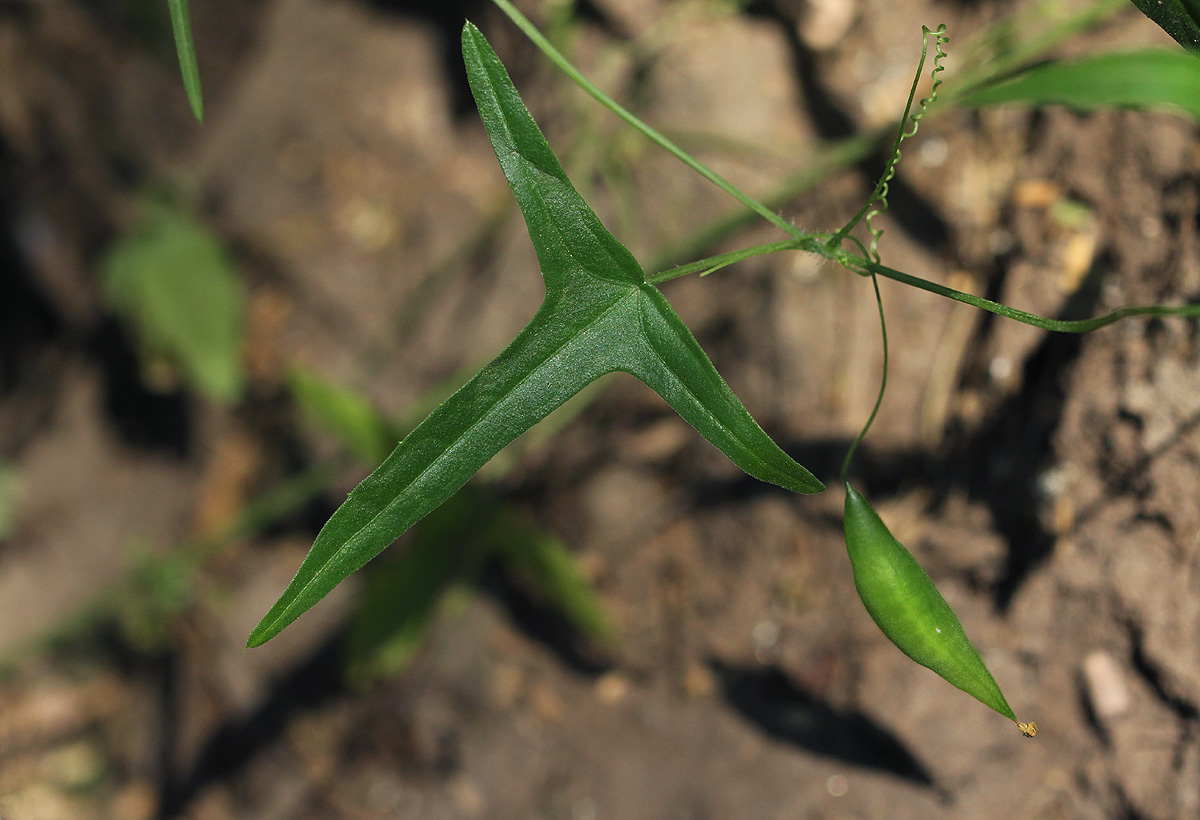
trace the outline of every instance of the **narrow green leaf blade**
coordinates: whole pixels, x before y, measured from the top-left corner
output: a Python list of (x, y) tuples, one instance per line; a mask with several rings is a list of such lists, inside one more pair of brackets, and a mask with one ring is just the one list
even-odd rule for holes
[(1097, 56), (1069, 62), (1052, 62), (1033, 67), (1015, 75), (981, 87), (962, 98), (960, 103), (969, 107), (1013, 103), (1032, 105), (1059, 104), (1085, 110), (1103, 107), (1162, 108), (1180, 110), (1200, 122), (1200, 60), (1183, 52), (1155, 49)]
[(199, 122), (203, 122), (203, 106), (200, 76), (197, 57), (191, 28), (190, 15), (187, 0), (168, 0), (168, 4), (184, 86), (193, 114)]
[(616, 632), (598, 596), (581, 571), (573, 555), (559, 539), (545, 530), (531, 524), (511, 509), (500, 509), (485, 537), (488, 545), (503, 557), (506, 566), (511, 568), (542, 598), (562, 611), (576, 628), (586, 637), (597, 642), (609, 644), (615, 640)]
[(1200, 0), (1132, 0), (1135, 6), (1154, 21), (1184, 47), (1194, 54), (1200, 57)]
[(627, 285), (637, 296), (638, 310), (636, 326), (621, 328), (614, 340), (627, 354), (616, 366), (645, 381), (706, 438), (752, 476), (798, 492), (819, 493), (824, 487), (812, 474), (784, 453), (765, 433), (724, 382), (697, 341), (658, 290), (646, 283), (643, 271), (631, 254), (611, 235), (571, 185), (564, 171), (514, 88), (503, 65), (479, 30), (468, 22), (463, 32), (463, 48), (475, 97), (494, 148), (518, 200), (539, 257), (549, 294), (563, 288), (591, 287), (588, 280)]
[[(517, 96), (505, 72), (499, 92), (511, 91), (502, 102), (490, 75), (475, 53), (464, 47), (469, 77), (493, 145), (527, 219), (540, 259), (547, 292), (543, 306), (512, 344), (418, 425), (380, 466), (358, 486), (324, 526), (292, 582), (249, 637), (250, 647), (270, 639), (434, 508), (443, 503), (497, 452), (597, 377), (615, 369), (623, 330), (636, 322), (636, 288), (612, 279), (642, 277), (636, 261), (603, 227), (574, 190), (556, 158)], [(578, 258), (601, 261), (596, 267), (604, 276), (593, 275)]]
[(594, 279), (628, 288), (643, 283), (645, 274), (632, 254), (608, 231), (572, 185), (554, 153), (516, 91), (505, 68), (480, 31), (468, 22), (462, 32), (462, 44), (470, 85), (491, 143), (525, 218), (549, 292), (554, 293), (579, 279)]
[(9, 537), (16, 527), (18, 510), (19, 510), (24, 490), (19, 468), (14, 463), (0, 460), (0, 542)]
[(288, 374), (288, 384), (293, 396), (307, 415), (339, 439), (345, 448), (365, 462), (374, 463), (385, 457), (399, 437), (393, 433), (393, 426), (376, 409), (367, 397), (360, 393), (330, 382), (311, 370), (295, 366)]

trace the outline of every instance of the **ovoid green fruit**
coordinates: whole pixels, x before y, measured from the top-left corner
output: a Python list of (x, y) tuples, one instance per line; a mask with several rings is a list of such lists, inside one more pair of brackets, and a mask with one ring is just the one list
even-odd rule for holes
[(909, 657), (1016, 723), (1023, 733), (1031, 737), (1037, 733), (1036, 723), (1019, 723), (978, 652), (968, 639), (959, 621), (928, 575), (910, 553), (891, 533), (865, 498), (847, 483), (844, 520), (845, 538), (857, 591), (867, 610), (889, 640)]

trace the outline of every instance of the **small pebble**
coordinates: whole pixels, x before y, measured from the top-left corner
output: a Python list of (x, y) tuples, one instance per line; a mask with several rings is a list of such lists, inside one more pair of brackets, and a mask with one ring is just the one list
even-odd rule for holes
[(1118, 717), (1129, 709), (1130, 698), (1121, 668), (1111, 655), (1103, 651), (1095, 651), (1088, 655), (1083, 664), (1083, 671), (1087, 695), (1092, 709), (1098, 718), (1105, 720)]

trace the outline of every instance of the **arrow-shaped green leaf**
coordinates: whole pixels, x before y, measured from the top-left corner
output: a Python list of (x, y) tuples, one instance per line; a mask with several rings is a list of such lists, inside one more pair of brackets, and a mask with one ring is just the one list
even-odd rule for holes
[(736, 398), (665, 298), (650, 284), (633, 256), (608, 232), (575, 189), (514, 88), (501, 62), (476, 27), (468, 23), (461, 38), (470, 84), (493, 147), (523, 213), (538, 256), (546, 288), (545, 301), (515, 341), (412, 431), (380, 466), (358, 486), (324, 526), (292, 582), (249, 637), (253, 647), (270, 639), (434, 508), (444, 502), (497, 452), (597, 377), (617, 370), (631, 373), (652, 387), (700, 432), (750, 475), (797, 492), (818, 493), (824, 485), (776, 446)]

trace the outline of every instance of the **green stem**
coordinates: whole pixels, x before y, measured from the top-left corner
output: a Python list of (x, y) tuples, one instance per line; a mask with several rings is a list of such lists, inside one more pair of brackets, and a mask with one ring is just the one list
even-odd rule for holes
[(690, 263), (665, 270), (647, 277), (647, 282), (657, 285), (670, 280), (695, 273), (705, 276), (722, 268), (743, 260), (780, 251), (795, 250), (805, 250), (820, 254), (819, 246), (823, 236), (813, 235), (799, 238), (764, 244), (712, 256)]
[(793, 226), (769, 208), (746, 194), (623, 107), (592, 83), (567, 60), (509, 0), (493, 0), (494, 4), (513, 21), (532, 42), (561, 70), (583, 90), (642, 134), (751, 210), (777, 227), (797, 238), (808, 238), (806, 234)]
[[(761, 199), (766, 207), (774, 212), (816, 186), (833, 174), (851, 166), (869, 156), (891, 133), (891, 126), (864, 134), (820, 143), (814, 150), (812, 159)], [(652, 270), (662, 270), (673, 264), (677, 259), (694, 257), (757, 222), (757, 213), (738, 208), (718, 218), (681, 239), (662, 248), (647, 267)]]
[(1200, 317), (1200, 304), (1169, 306), (1159, 305), (1122, 307), (1101, 316), (1082, 320), (1061, 320), (1049, 318), (1014, 308), (905, 273), (854, 255), (843, 252), (835, 255), (835, 260), (863, 275), (877, 275), (982, 309), (1000, 316), (1049, 331), (1068, 333), (1085, 333), (1108, 325), (1125, 318), (1139, 316), (1167, 316)]
[(1080, 320), (1060, 320), (1045, 317), (964, 292), (876, 263), (865, 257), (865, 249), (858, 243), (863, 256), (828, 248), (825, 235), (813, 234), (800, 238), (758, 245), (709, 257), (651, 275), (646, 280), (655, 285), (687, 275), (712, 271), (743, 260), (781, 251), (796, 250), (810, 252), (836, 262), (863, 276), (880, 276), (1032, 326), (1055, 332), (1082, 333), (1097, 329), (1125, 318), (1141, 316), (1167, 316), (1200, 317), (1200, 304), (1168, 306), (1160, 305), (1122, 307), (1101, 316)]
[(872, 425), (880, 409), (887, 385), (889, 361), (889, 351), (885, 317), (877, 277), (872, 275), (872, 282), (874, 289), (880, 321), (883, 353), (882, 375), (878, 394), (873, 408), (864, 426), (853, 441), (844, 458), (840, 473), (840, 477), (843, 484), (848, 484), (848, 477), (849, 467), (857, 449)]

